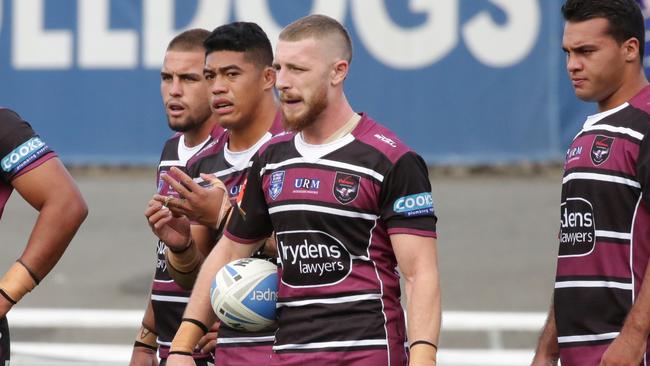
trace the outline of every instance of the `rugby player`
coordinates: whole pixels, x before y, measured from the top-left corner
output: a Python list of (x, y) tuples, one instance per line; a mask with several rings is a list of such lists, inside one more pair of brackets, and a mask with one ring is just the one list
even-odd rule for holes
[[(274, 137), (257, 152), (249, 174), (240, 210), (235, 210), (225, 233), (203, 264), (184, 316), (187, 320), (174, 338), (168, 365), (193, 365), (187, 353), (216, 317), (210, 306), (209, 290), (212, 277), (228, 261), (251, 256), (274, 231), (281, 265), (277, 316), (279, 324), (270, 358), (270, 365), (415, 365), (435, 365), (440, 322), (440, 300), (436, 243), (436, 221), (426, 165), (422, 159), (405, 145), (389, 130), (364, 113), (355, 113), (346, 98), (343, 88), (352, 56), (350, 37), (344, 27), (334, 19), (320, 15), (310, 15), (289, 25), (281, 32), (275, 55), (276, 82), (285, 128), (294, 132)], [(398, 265), (406, 282), (408, 328), (400, 302)]]
[(10, 357), (10, 336), (5, 314), (24, 296), (38, 285), (59, 260), (88, 213), (86, 204), (73, 180), (57, 156), (42, 138), (35, 133), (31, 126), (12, 110), (0, 108), (0, 217), (5, 205), (14, 189), (33, 207), (38, 210), (39, 214), (22, 255), (17, 260), (0, 279), (0, 365), (8, 364)]
[(567, 151), (562, 188), (559, 245), (553, 302), (532, 365), (554, 365), (560, 359), (563, 366), (582, 365), (646, 365), (650, 322), (650, 272), (648, 266), (650, 251), (650, 134), (650, 90), (643, 68), (645, 33), (643, 15), (634, 0), (567, 0), (562, 8), (565, 24), (562, 46), (566, 54), (566, 67), (576, 95), (580, 100), (597, 103), (598, 113), (588, 117)]
[[(217, 116), (211, 112), (209, 94), (209, 84), (203, 74), (205, 54), (203, 42), (211, 32), (201, 29), (192, 29), (179, 34), (168, 44), (161, 73), (161, 92), (169, 127), (176, 132), (164, 145), (157, 173), (157, 193), (167, 195), (177, 194), (161, 178), (173, 167), (184, 168), (188, 160), (202, 149), (218, 139), (224, 131), (217, 123)], [(177, 240), (181, 235), (175, 232), (172, 227), (166, 226), (161, 229), (154, 227), (150, 220), (150, 226), (159, 239), (156, 250), (158, 259), (150, 297), (141, 327), (136, 336), (130, 365), (134, 366), (157, 365), (156, 350), (160, 344), (159, 354), (162, 366), (165, 364), (172, 338), (181, 322), (182, 315), (192, 289), (181, 286), (171, 278), (165, 259), (166, 252), (180, 248), (187, 244), (187, 239)], [(201, 225), (191, 225), (192, 236), (197, 244), (199, 252), (206, 256), (209, 251), (210, 233)], [(206, 366), (213, 362), (211, 352), (198, 350), (193, 355), (198, 366)], [(161, 211), (162, 206), (159, 202), (152, 199), (149, 203), (144, 215), (149, 217)], [(189, 234), (190, 228), (188, 224), (187, 229)], [(210, 341), (207, 337), (203, 341)]]
[[(213, 112), (218, 115), (220, 125), (227, 130), (221, 139), (194, 156), (188, 163), (188, 175), (177, 169), (172, 170), (172, 176), (184, 182), (180, 185), (170, 178), (165, 178), (183, 199), (157, 195), (157, 199), (169, 208), (168, 215), (186, 216), (216, 231), (215, 235), (220, 235), (226, 220), (228, 209), (233, 206), (244, 184), (253, 156), (262, 145), (271, 139), (272, 134), (281, 132), (281, 121), (274, 95), (275, 72), (272, 67), (273, 56), (271, 44), (263, 30), (256, 23), (237, 22), (217, 27), (205, 41), (206, 59), (204, 73), (211, 86)], [(230, 366), (264, 365), (268, 362), (275, 329), (268, 329), (258, 332), (243, 332), (220, 325), (215, 356), (215, 365)], [(197, 250), (191, 240), (180, 257), (168, 257), (168, 267), (183, 267), (184, 271), (172, 271), (172, 276), (178, 281), (193, 283), (194, 278), (183, 278), (184, 274), (198, 268), (201, 258), (194, 254)], [(222, 196), (214, 187), (223, 186), (227, 192), (227, 199), (223, 206), (215, 205), (214, 202), (222, 202)], [(256, 257), (270, 259), (262, 251)], [(193, 349), (193, 345), (186, 350), (187, 354)]]

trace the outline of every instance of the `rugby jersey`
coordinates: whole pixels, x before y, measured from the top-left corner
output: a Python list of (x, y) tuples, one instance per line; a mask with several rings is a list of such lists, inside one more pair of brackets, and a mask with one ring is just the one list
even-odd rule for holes
[(567, 151), (562, 188), (558, 260), (554, 296), (555, 314), (562, 365), (598, 365), (603, 353), (618, 334), (641, 286), (650, 254), (650, 143), (647, 136), (650, 131), (650, 87), (646, 87), (626, 104), (589, 117)]
[[(184, 289), (175, 283), (168, 272), (165, 258), (166, 244), (158, 239), (157, 248), (157, 264), (151, 292), (151, 300), (155, 318), (155, 326), (158, 337), (157, 342), (159, 346), (159, 357), (163, 359), (167, 358), (173, 338), (181, 322), (184, 311), (189, 299), (191, 292)], [(219, 141), (225, 130), (216, 124), (207, 140), (193, 148), (185, 147), (183, 135), (179, 133), (167, 140), (162, 151), (157, 174), (157, 194), (178, 196), (171, 186), (162, 180), (161, 176), (169, 171), (173, 166), (185, 170), (187, 161), (194, 155), (210, 145)], [(196, 360), (212, 360), (212, 355), (208, 353), (197, 353), (193, 355)]]
[[(188, 163), (188, 174), (198, 183), (203, 186), (208, 183), (200, 177), (200, 173), (211, 174), (223, 181), (228, 191), (229, 197), (233, 206), (238, 205), (236, 201), (245, 183), (248, 172), (252, 164), (252, 158), (262, 145), (269, 141), (273, 135), (282, 131), (281, 116), (278, 112), (268, 132), (256, 143), (247, 150), (239, 152), (233, 152), (228, 149), (229, 132), (224, 133), (224, 137), (220, 139), (221, 143), (212, 144), (193, 157)], [(233, 329), (222, 323), (219, 329), (215, 354), (215, 365), (224, 366), (247, 365), (263, 365), (268, 363), (274, 338), (275, 329), (268, 329), (256, 332), (244, 332)], [(270, 259), (262, 253), (257, 253), (254, 257), (266, 259)]]
[(352, 132), (328, 144), (310, 145), (303, 141), (300, 134), (289, 133), (275, 137), (260, 150), (250, 171), (242, 204), (243, 215), (233, 215), (225, 235), (241, 244), (257, 242), (275, 231), (279, 261), (278, 327), (270, 365), (407, 365), (408, 357), (405, 349), (406, 335), (404, 313), (400, 303), (400, 287), (396, 261), (389, 235), (403, 233), (436, 238), (436, 223), (426, 165), (423, 160), (406, 146), (389, 130), (362, 113), (361, 120)]
[(56, 155), (49, 147), (34, 131), (28, 123), (23, 120), (18, 114), (11, 110), (0, 107), (0, 217), (1, 217), (5, 206), (13, 190), (11, 181), (17, 177), (39, 166)]

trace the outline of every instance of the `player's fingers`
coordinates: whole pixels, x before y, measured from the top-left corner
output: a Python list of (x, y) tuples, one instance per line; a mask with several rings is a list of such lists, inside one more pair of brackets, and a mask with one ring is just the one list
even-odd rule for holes
[(170, 212), (167, 215), (160, 218), (154, 223), (154, 229), (157, 231), (161, 230), (161, 229), (169, 223), (174, 217), (172, 216)]
[(162, 206), (150, 206), (146, 208), (144, 212), (145, 217), (149, 218), (151, 216), (157, 212), (161, 210)]
[(201, 348), (202, 352), (207, 353), (211, 353), (215, 350), (216, 346), (216, 340), (210, 340), (206, 345)]
[(188, 210), (183, 207), (178, 207), (168, 206), (169, 210), (171, 211), (174, 216), (178, 217), (182, 217), (184, 216), (192, 218), (191, 217), (191, 211)]
[(207, 174), (201, 173), (200, 175), (203, 180), (207, 182), (209, 182), (209, 186), (212, 187), (217, 187), (223, 189), (225, 192), (226, 190), (225, 184), (219, 179), (212, 174)]
[(176, 167), (172, 167), (170, 171), (182, 185), (192, 192), (196, 192), (200, 190), (200, 185), (194, 181), (191, 177), (181, 170)]
[(154, 213), (147, 217), (150, 224), (151, 225), (155, 225), (162, 219), (166, 217), (170, 217), (171, 215), (170, 211), (166, 209), (163, 208)]
[(168, 174), (161, 175), (161, 179), (162, 179), (174, 189), (180, 196), (185, 197), (189, 196), (192, 192), (189, 190), (178, 180), (175, 177), (168, 173)]

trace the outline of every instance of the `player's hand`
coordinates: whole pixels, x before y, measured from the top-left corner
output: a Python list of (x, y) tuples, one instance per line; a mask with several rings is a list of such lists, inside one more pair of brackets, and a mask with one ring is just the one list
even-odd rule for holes
[(151, 200), (144, 214), (148, 221), (150, 227), (156, 236), (168, 246), (174, 250), (182, 250), (186, 248), (191, 236), (189, 220), (185, 217), (174, 217), (169, 209), (159, 202), (155, 200)]
[(276, 258), (278, 256), (277, 247), (277, 242), (276, 242), (274, 233), (268, 238), (267, 238), (261, 250), (266, 255), (272, 258)]
[(159, 195), (153, 197), (158, 201), (164, 204), (167, 200), (167, 207), (176, 215), (182, 215), (211, 228), (217, 228), (223, 219), (224, 213), (229, 207), (228, 197), (224, 183), (212, 175), (206, 174), (201, 174), (202, 178), (209, 183), (207, 187), (202, 187), (186, 174), (174, 166), (168, 174), (163, 175), (162, 179), (167, 183), (179, 194), (180, 198), (169, 198)]
[(640, 365), (646, 349), (646, 339), (643, 337), (637, 337), (630, 335), (623, 331), (619, 335), (609, 346), (601, 358), (600, 366), (635, 366)]
[(437, 349), (428, 345), (422, 345), (418, 344), (410, 348), (409, 362), (409, 366), (437, 366)]
[(158, 360), (156, 355), (156, 351), (148, 348), (142, 347), (134, 347), (133, 349), (129, 366), (159, 366)]
[(171, 354), (167, 359), (167, 361), (166, 365), (169, 366), (196, 366), (196, 365), (192, 356), (176, 354)]
[(210, 331), (203, 336), (199, 341), (197, 346), (202, 352), (207, 353), (212, 353), (216, 347), (217, 342), (216, 341), (220, 324), (218, 320), (210, 329)]

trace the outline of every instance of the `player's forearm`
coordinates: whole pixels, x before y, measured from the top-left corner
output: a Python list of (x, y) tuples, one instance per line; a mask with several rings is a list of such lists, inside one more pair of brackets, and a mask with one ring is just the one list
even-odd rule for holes
[(559, 358), (559, 348), (557, 340), (557, 332), (553, 306), (552, 304), (546, 322), (539, 339), (534, 358), (533, 365), (556, 365)]
[(438, 274), (435, 268), (428, 269), (430, 270), (420, 272), (412, 278), (407, 278), (405, 282), (407, 297), (408, 337), (410, 343), (420, 340), (431, 342), (437, 345), (439, 336), (441, 320), (441, 300)]
[(38, 218), (32, 231), (28, 243), (20, 259), (41, 279), (44, 278), (51, 270), (61, 257), (72, 239), (86, 217), (88, 213), (87, 207), (79, 192), (71, 188), (67, 190), (62, 189), (59, 195), (47, 200), (40, 209)]
[(626, 319), (623, 327), (620, 333), (639, 341), (645, 341), (650, 333), (650, 266), (648, 266), (645, 274), (641, 288), (631, 309)]

